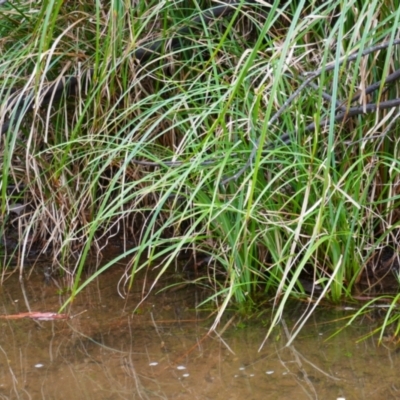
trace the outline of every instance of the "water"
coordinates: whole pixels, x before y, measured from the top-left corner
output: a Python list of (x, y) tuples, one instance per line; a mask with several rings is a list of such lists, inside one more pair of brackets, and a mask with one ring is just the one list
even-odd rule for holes
[[(398, 347), (390, 342), (378, 346), (376, 337), (357, 342), (362, 336), (371, 332), (378, 322), (367, 318), (328, 340), (330, 336), (343, 326), (350, 311), (322, 309), (310, 319), (292, 346), (286, 347), (288, 337), (301, 311), (301, 305), (294, 305), (260, 351), (259, 347), (264, 339), (270, 319), (267, 313), (252, 321), (228, 314), (215, 333), (207, 334), (214, 318), (207, 312), (197, 312), (194, 306), (208, 295), (193, 286), (148, 296), (133, 314), (134, 309), (151, 284), (151, 278), (136, 280), (132, 291), (124, 300), (118, 292), (123, 291), (120, 281), (123, 270), (115, 268), (103, 275), (78, 296), (69, 311), (73, 318), (68, 320), (38, 321), (27, 319), (0, 319), (0, 399), (94, 399), (98, 400), (125, 399), (326, 399), (400, 399), (400, 383), (397, 376), (400, 368)], [(9, 278), (0, 290), (0, 314), (16, 314), (28, 310), (45, 312), (56, 311), (67, 297), (61, 279), (46, 286), (42, 273), (34, 273), (22, 288), (16, 275)], [(159, 288), (166, 284), (161, 281)]]

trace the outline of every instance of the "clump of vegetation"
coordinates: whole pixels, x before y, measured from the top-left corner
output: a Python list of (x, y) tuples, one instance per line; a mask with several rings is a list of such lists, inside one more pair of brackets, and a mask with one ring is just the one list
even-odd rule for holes
[[(323, 297), (335, 302), (354, 296), (354, 287), (362, 276), (372, 283), (382, 263), (379, 251), (389, 251), (393, 261), (385, 271), (393, 270), (398, 244), (399, 177), (397, 111), (389, 101), (398, 97), (398, 86), (387, 80), (399, 67), (397, 33), (400, 11), (398, 0), (366, 2), (347, 0), (327, 2), (237, 2), (226, 16), (207, 19), (201, 11), (216, 5), (207, 1), (129, 2), (115, 0), (105, 3), (54, 0), (37, 3), (22, 0), (0, 6), (0, 97), (3, 103), (0, 122), (5, 131), (1, 138), (1, 233), (6, 242), (14, 231), (21, 264), (31, 245), (53, 254), (55, 262), (70, 266), (75, 275), (74, 296), (91, 280), (79, 285), (79, 278), (90, 250), (100, 251), (116, 234), (126, 240), (126, 250), (120, 257), (131, 256), (130, 274), (158, 264), (160, 277), (171, 267), (179, 254), (188, 250), (208, 255), (209, 266), (223, 271), (223, 279), (202, 278), (216, 290), (210, 301), (214, 301), (219, 309), (216, 324), (230, 302), (247, 308), (261, 292), (263, 300), (274, 299), (275, 315), (271, 328), (278, 320), (289, 298), (310, 299), (310, 311), (300, 322), (300, 327)], [(149, 49), (149, 43), (158, 43), (153, 55), (144, 60), (137, 57), (139, 48)], [(44, 89), (66, 84), (68, 89), (51, 97)], [(394, 306), (386, 321), (397, 322)], [(94, 277), (113, 264), (117, 259), (98, 270)]]

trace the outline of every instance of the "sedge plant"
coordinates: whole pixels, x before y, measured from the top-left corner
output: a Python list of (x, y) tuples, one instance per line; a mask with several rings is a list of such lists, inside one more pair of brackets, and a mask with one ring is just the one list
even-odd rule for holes
[[(274, 310), (269, 333), (282, 314), (289, 298), (311, 299), (309, 309), (298, 322), (296, 334), (322, 299), (336, 302), (352, 297), (353, 290), (374, 252), (383, 246), (393, 246), (398, 231), (398, 183), (399, 179), (397, 114), (394, 108), (337, 120), (338, 110), (349, 110), (359, 90), (358, 104), (365, 106), (370, 98), (362, 90), (377, 81), (374, 103), (398, 97), (397, 86), (384, 84), (389, 73), (399, 68), (398, 49), (395, 41), (400, 14), (398, 0), (376, 1), (337, 0), (332, 2), (276, 1), (270, 4), (242, 2), (229, 16), (207, 23), (203, 20), (180, 37), (179, 26), (188, 25), (213, 3), (206, 1), (139, 2), (133, 7), (123, 0), (113, 0), (108, 3), (50, 0), (36, 4), (22, 0), (0, 6), (0, 95), (3, 102), (15, 87), (30, 95), (37, 106), (25, 113), (23, 100), (0, 115), (0, 122), (13, 121), (1, 139), (1, 234), (6, 237), (18, 225), (17, 247), (20, 274), (31, 246), (53, 254), (54, 261), (73, 272), (72, 299), (100, 273), (128, 255), (131, 282), (142, 269), (157, 268), (156, 281), (175, 266), (175, 258), (189, 249), (208, 255), (223, 276), (200, 279), (216, 291), (208, 299), (218, 310), (214, 328), (230, 304), (246, 310), (257, 305), (259, 298), (271, 300)], [(102, 251), (115, 234), (125, 239), (124, 253), (101, 268), (83, 283), (80, 279), (89, 254)], [(63, 82), (68, 75), (79, 78), (72, 97), (68, 92), (41, 108), (40, 97), (48, 82)], [(137, 47), (164, 38), (163, 47), (144, 63), (134, 57)], [(26, 204), (24, 211), (14, 216), (12, 202)], [(365, 50), (384, 41), (388, 46), (364, 55)], [(314, 283), (310, 293), (303, 285), (305, 275)], [(386, 321), (397, 321), (394, 308)], [(169, 45), (174, 35), (178, 35), (180, 44)], [(9, 187), (19, 189), (10, 196)], [(315, 79), (305, 82), (316, 70)]]

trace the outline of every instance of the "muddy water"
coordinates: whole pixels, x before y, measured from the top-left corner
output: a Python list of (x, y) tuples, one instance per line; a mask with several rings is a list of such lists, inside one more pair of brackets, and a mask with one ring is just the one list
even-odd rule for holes
[[(207, 311), (199, 312), (194, 308), (207, 295), (194, 287), (151, 295), (133, 312), (150, 283), (149, 279), (135, 281), (131, 294), (122, 298), (123, 290), (119, 282), (123, 271), (117, 267), (103, 275), (79, 295), (69, 310), (73, 318), (68, 320), (46, 321), (0, 319), (0, 399), (97, 399), (285, 399), (400, 399), (400, 354), (393, 344), (377, 345), (376, 338), (357, 342), (364, 334), (370, 333), (372, 321), (366, 320), (327, 340), (344, 322), (340, 319), (346, 316), (346, 311), (321, 310), (305, 327), (292, 346), (286, 347), (287, 335), (302, 311), (299, 305), (290, 310), (261, 351), (257, 351), (264, 338), (269, 320), (266, 314), (253, 322), (229, 315), (214, 334), (206, 335), (213, 320)], [(16, 276), (10, 277), (0, 289), (0, 314), (14, 314), (29, 311), (55, 312), (66, 298), (63, 279), (59, 278), (46, 286), (42, 273), (34, 273), (22, 287)]]

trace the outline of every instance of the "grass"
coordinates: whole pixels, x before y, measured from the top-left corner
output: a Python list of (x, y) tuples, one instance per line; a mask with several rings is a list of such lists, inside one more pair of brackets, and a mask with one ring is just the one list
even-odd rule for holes
[[(123, 1), (114, 0), (102, 8), (98, 2), (49, 0), (40, 4), (24, 1), (0, 5), (0, 98), (7, 99), (9, 88), (18, 87), (25, 93), (33, 90), (37, 104), (47, 82), (60, 82), (67, 76), (78, 76), (79, 84), (74, 99), (66, 95), (51, 105), (26, 113), (9, 110), (13, 124), (1, 138), (1, 234), (17, 231), (20, 273), (31, 244), (53, 254), (55, 263), (71, 270), (75, 277), (71, 300), (92, 280), (79, 281), (89, 253), (102, 251), (109, 238), (119, 234), (126, 242), (126, 254), (132, 258), (129, 268), (133, 280), (138, 271), (158, 265), (158, 278), (174, 267), (177, 256), (189, 250), (212, 255), (212, 264), (224, 272), (222, 279), (203, 278), (216, 292), (208, 299), (218, 310), (215, 327), (229, 304), (247, 310), (262, 301), (273, 300), (275, 312), (270, 331), (278, 321), (289, 298), (310, 299), (310, 311), (299, 320), (300, 329), (322, 298), (336, 303), (351, 298), (364, 268), (382, 247), (397, 248), (399, 182), (397, 111), (394, 107), (337, 121), (338, 107), (353, 107), (352, 98), (361, 89), (360, 105), (399, 98), (397, 84), (383, 84), (386, 76), (399, 68), (399, 50), (395, 41), (400, 14), (399, 1), (274, 2), (271, 8), (255, 4), (239, 7), (233, 14), (210, 24), (200, 23), (182, 37), (180, 47), (168, 47), (176, 31), (215, 3), (170, 1), (164, 3), (139, 1), (133, 8)], [(137, 48), (160, 38), (167, 38), (161, 52), (143, 63), (133, 58)], [(304, 275), (314, 283), (312, 300), (302, 284)], [(364, 50), (388, 40), (391, 46), (362, 55)], [(25, 211), (16, 216), (9, 211), (15, 203), (27, 204)], [(397, 311), (394, 306), (383, 324), (397, 324)], [(379, 80), (378, 90), (366, 97), (361, 91)], [(296, 93), (309, 74), (320, 70), (311, 83)], [(118, 258), (97, 271), (92, 278), (114, 264)], [(287, 132), (291, 143), (279, 141), (279, 137)], [(9, 195), (9, 186), (16, 186), (20, 189)], [(4, 269), (11, 257), (6, 250)], [(342, 62), (354, 54), (354, 61)], [(317, 294), (316, 285), (323, 287)]]

